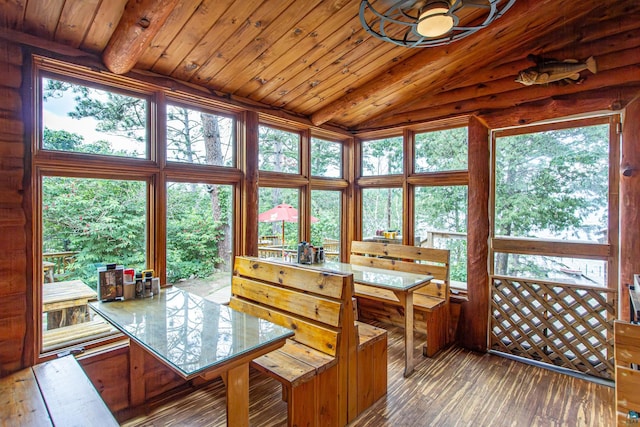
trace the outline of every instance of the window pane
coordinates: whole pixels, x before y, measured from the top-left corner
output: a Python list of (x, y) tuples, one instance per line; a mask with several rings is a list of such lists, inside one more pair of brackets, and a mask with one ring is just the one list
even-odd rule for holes
[(43, 149), (142, 158), (147, 158), (147, 120), (148, 102), (144, 99), (58, 80), (42, 78), (42, 97)]
[(387, 175), (392, 174), (401, 174), (403, 171), (403, 137), (384, 138), (383, 139), (366, 141), (362, 141), (362, 172), (363, 176)]
[(234, 163), (234, 119), (170, 104), (167, 108), (167, 160), (195, 164), (202, 164), (233, 167)]
[[(399, 233), (402, 228), (403, 213), (402, 208), (402, 188), (374, 188), (372, 189), (363, 189), (363, 193), (362, 228), (363, 226), (362, 234), (364, 240), (374, 239), (381, 231), (395, 231)], [(398, 240), (402, 240), (402, 236), (395, 236)]]
[[(97, 268), (109, 263), (114, 263), (139, 270), (146, 268), (146, 183), (139, 181), (51, 177), (44, 177), (42, 181), (42, 241), (44, 278), (43, 303), (43, 349), (48, 349), (69, 344), (69, 340), (57, 341), (52, 330), (87, 322), (93, 322), (99, 324), (104, 322), (83, 304), (73, 305), (79, 302), (74, 296), (69, 296), (70, 307), (62, 309), (48, 303), (49, 287), (53, 286), (58, 292), (66, 286), (83, 288), (85, 284), (93, 290), (97, 291)], [(97, 326), (95, 332), (109, 333), (112, 329), (107, 323)], [(70, 333), (65, 337), (71, 340), (84, 338)]]
[(495, 253), (495, 274), (526, 278), (532, 278), (564, 283), (597, 286), (607, 286), (607, 262), (600, 260), (580, 259), (576, 258), (529, 255), (502, 253)]
[(311, 227), (311, 243), (316, 247), (323, 247), (325, 252), (326, 259), (339, 260), (340, 256), (341, 224), (341, 197), (342, 193), (338, 191), (311, 190), (311, 206), (313, 218), (317, 219), (317, 223), (312, 220)]
[(337, 142), (323, 140), (316, 138), (311, 138), (311, 174), (314, 176), (329, 177), (338, 178), (342, 177), (342, 144)]
[(259, 256), (263, 257), (282, 256), (286, 257), (297, 256), (297, 246), (300, 241), (298, 219), (299, 197), (299, 190), (293, 189), (262, 187), (259, 191), (259, 222), (258, 226), (259, 238)]
[(497, 236), (531, 237), (598, 242), (606, 242), (608, 226), (608, 165), (609, 125), (591, 126), (496, 138), (496, 221), (495, 228)]
[(175, 284), (202, 297), (215, 297), (215, 294), (227, 294), (231, 275), (232, 229), (232, 209), (233, 205), (231, 185), (167, 182), (167, 282)]
[(289, 173), (300, 173), (299, 159), (300, 155), (300, 138), (299, 134), (268, 127), (264, 126), (259, 126), (259, 170)]
[(415, 134), (415, 172), (434, 172), (454, 170), (466, 170), (468, 167), (468, 132), (466, 127)]
[(450, 250), (450, 279), (454, 287), (466, 287), (467, 275), (467, 186), (444, 186), (442, 187), (417, 187), (415, 193), (415, 245), (419, 246)]

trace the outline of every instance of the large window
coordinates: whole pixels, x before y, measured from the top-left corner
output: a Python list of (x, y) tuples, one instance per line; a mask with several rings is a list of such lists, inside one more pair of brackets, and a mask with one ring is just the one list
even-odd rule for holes
[(300, 241), (299, 216), (299, 189), (267, 187), (260, 187), (259, 192), (259, 222), (258, 226), (259, 238), (259, 256), (264, 257), (278, 256), (288, 258), (297, 256), (297, 245)]
[(467, 186), (435, 186), (433, 187), (416, 187), (415, 192), (415, 235), (414, 240), (416, 246), (444, 249), (450, 250), (450, 278), (453, 287), (463, 287), (467, 280), (466, 270), (467, 262)]
[(167, 282), (174, 284), (190, 292), (206, 297), (229, 286), (230, 280), (232, 245), (232, 186), (211, 184), (174, 182), (167, 182), (167, 209), (166, 242)]
[(338, 142), (328, 141), (317, 138), (311, 138), (311, 172), (312, 176), (334, 178), (338, 178), (342, 177), (342, 144)]
[(203, 164), (223, 166), (235, 166), (234, 152), (235, 140), (234, 120), (232, 118), (193, 109), (177, 105), (167, 105), (167, 160), (195, 164)]
[(383, 232), (396, 232), (394, 239), (397, 244), (403, 240), (401, 235), (404, 215), (402, 202), (403, 194), (401, 188), (369, 188), (362, 190), (362, 196), (363, 204), (366, 208), (362, 212), (362, 231), (363, 239), (367, 240), (374, 239), (378, 236), (383, 235)]
[[(64, 75), (55, 74), (45, 58), (36, 65), (38, 124), (33, 158), (34, 198), (34, 257), (43, 269), (34, 273), (42, 302), (41, 336), (40, 351), (45, 352), (74, 344), (95, 345), (114, 332), (110, 325), (90, 310), (86, 302), (98, 296), (98, 270), (111, 263), (138, 272), (149, 268), (162, 284), (173, 283), (205, 296), (230, 284), (234, 228), (234, 194), (243, 174), (236, 168), (236, 126), (234, 113), (211, 110), (206, 100), (190, 96), (188, 108), (179, 94), (169, 94), (169, 105), (153, 105), (157, 96), (121, 79), (113, 82), (95, 73), (90, 82), (70, 68)], [(166, 117), (154, 116), (166, 110)], [(160, 161), (166, 153), (167, 165)]]
[(467, 280), (467, 212), (468, 208), (467, 185), (459, 185), (469, 179), (465, 177), (468, 163), (468, 127), (455, 128), (416, 133), (414, 137), (414, 170), (416, 174), (414, 192), (414, 245), (450, 250), (450, 277), (452, 287), (465, 289)]
[(300, 173), (300, 134), (283, 130), (263, 125), (259, 126), (259, 170), (296, 174)]
[[(495, 142), (495, 251), (493, 267), (495, 274), (553, 280), (562, 282), (605, 286), (608, 280), (607, 273), (608, 258), (599, 245), (609, 245), (609, 178), (610, 126), (606, 118), (584, 125), (560, 124), (554, 129), (544, 128), (498, 133)], [(530, 247), (540, 248), (533, 252)]]
[(439, 172), (453, 170), (466, 170), (468, 162), (468, 145), (467, 141), (468, 137), (468, 131), (466, 127), (456, 128), (415, 134), (415, 155), (414, 172), (418, 173), (427, 172)]
[(147, 130), (149, 103), (145, 98), (104, 89), (100, 89), (65, 80), (45, 77), (41, 79), (42, 146), (45, 149), (72, 152), (144, 158), (148, 157), (147, 150)]
[(403, 137), (391, 137), (389, 138), (370, 140), (366, 140), (362, 142), (362, 176), (368, 176), (399, 174), (403, 172)]
[(326, 255), (328, 259), (340, 260), (340, 243), (342, 235), (341, 230), (341, 207), (342, 191), (316, 190), (311, 190), (311, 202), (312, 206), (311, 213), (311, 243), (317, 247), (323, 247)]

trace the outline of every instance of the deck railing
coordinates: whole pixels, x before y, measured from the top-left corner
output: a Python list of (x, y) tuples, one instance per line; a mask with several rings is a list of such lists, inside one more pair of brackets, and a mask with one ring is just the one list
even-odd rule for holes
[(616, 317), (617, 291), (612, 289), (590, 286), (549, 282), (539, 280), (500, 276), (492, 276), (491, 321), (491, 349), (566, 368), (601, 378), (612, 379), (614, 374), (613, 323)]
[[(67, 270), (72, 263), (75, 262), (75, 256), (80, 252), (74, 251), (64, 251), (62, 252), (55, 252), (43, 253), (42, 257), (43, 261), (53, 263), (52, 270), (53, 268), (53, 276), (57, 278), (64, 275)], [(62, 277), (61, 280), (66, 280), (66, 278)]]

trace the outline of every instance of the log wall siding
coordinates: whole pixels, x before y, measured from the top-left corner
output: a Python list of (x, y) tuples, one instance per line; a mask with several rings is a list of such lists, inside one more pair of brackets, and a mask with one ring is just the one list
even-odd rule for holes
[(29, 348), (27, 337), (31, 335), (27, 328), (31, 302), (28, 292), (27, 241), (25, 212), (23, 208), (25, 167), (24, 128), (22, 117), (21, 85), (22, 81), (22, 54), (20, 46), (0, 40), (0, 86), (0, 377), (30, 365)]
[(640, 274), (640, 99), (636, 99), (633, 103), (628, 106), (623, 123), (620, 177), (620, 226), (621, 230), (619, 243), (620, 251), (620, 318), (629, 320), (629, 296), (626, 284), (633, 284), (633, 274)]

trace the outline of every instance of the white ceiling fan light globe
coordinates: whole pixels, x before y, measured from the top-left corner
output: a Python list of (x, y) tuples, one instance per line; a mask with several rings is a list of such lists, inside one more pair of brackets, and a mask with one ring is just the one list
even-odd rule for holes
[(439, 5), (432, 7), (428, 7), (424, 10), (420, 14), (416, 29), (417, 33), (424, 37), (438, 37), (450, 32), (454, 25), (453, 17), (447, 14), (450, 9)]

